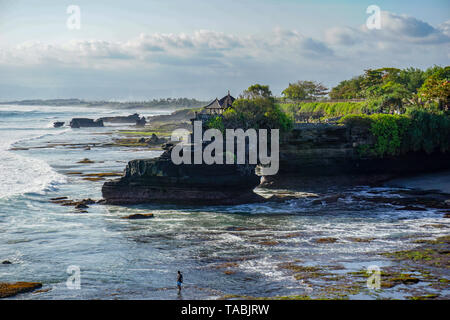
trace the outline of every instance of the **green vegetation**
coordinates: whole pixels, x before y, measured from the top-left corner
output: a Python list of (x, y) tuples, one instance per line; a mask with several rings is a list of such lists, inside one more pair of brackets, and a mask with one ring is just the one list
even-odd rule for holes
[(233, 107), (206, 122), (207, 128), (214, 128), (223, 132), (226, 128), (259, 129), (272, 129), (277, 128), (284, 132), (291, 131), (295, 122), (336, 122), (347, 125), (351, 130), (355, 129), (361, 133), (366, 133), (367, 142), (356, 146), (361, 156), (373, 156), (378, 157), (397, 156), (411, 152), (424, 152), (429, 154), (435, 152), (447, 152), (450, 148), (450, 115), (449, 111), (450, 93), (450, 66), (443, 67), (435, 66), (424, 71), (414, 68), (401, 69), (391, 68), (369, 69), (362, 75), (341, 82), (329, 92), (329, 97), (338, 101), (319, 99), (326, 94), (328, 89), (320, 83), (312, 81), (300, 81), (290, 84), (283, 92), (284, 98), (274, 98), (269, 86), (257, 84), (251, 86), (233, 103)]
[(308, 121), (306, 122), (344, 116), (350, 114), (362, 114), (374, 112), (376, 108), (371, 109), (371, 106), (366, 102), (322, 102), (316, 101), (318, 102), (291, 103), (285, 104), (280, 104), (281, 109), (292, 117), (301, 122)]
[(287, 132), (292, 129), (294, 121), (292, 117), (286, 113), (275, 103), (275, 99), (271, 96), (271, 92), (268, 86), (263, 86), (258, 84), (252, 86), (245, 90), (241, 98), (234, 101), (233, 108), (230, 108), (221, 115), (214, 117), (207, 121), (206, 128), (214, 128), (219, 130), (240, 128), (246, 130), (250, 128), (259, 129), (280, 129), (281, 132)]
[(331, 118), (341, 117), (350, 114), (397, 113), (404, 113), (411, 108), (419, 108), (434, 111), (448, 111), (450, 103), (450, 66), (445, 67), (435, 66), (424, 71), (414, 68), (401, 69), (391, 68), (369, 69), (363, 74), (348, 80), (342, 81), (328, 92), (330, 100), (321, 98), (327, 93), (325, 88), (322, 84), (311, 81), (299, 81), (288, 86), (283, 92), (284, 98), (279, 100), (283, 110), (299, 122), (322, 121)]
[(242, 97), (246, 99), (265, 98), (270, 98), (272, 97), (272, 93), (268, 85), (264, 85), (256, 84), (249, 87), (249, 88), (244, 91)]
[(364, 145), (358, 146), (362, 155), (370, 155), (379, 157), (400, 155), (405, 153), (423, 151), (427, 153), (431, 153), (436, 151), (447, 152), (450, 147), (450, 117), (443, 112), (437, 112), (433, 113), (423, 110), (417, 109), (413, 109), (402, 115), (381, 114), (365, 115), (347, 115), (339, 121), (352, 129), (356, 127), (363, 130), (367, 130), (375, 139), (374, 145)]
[(402, 69), (390, 68), (373, 69), (366, 70), (364, 75), (361, 75), (349, 80), (344, 80), (331, 90), (329, 94), (330, 98), (335, 99), (348, 99), (363, 98), (368, 100), (367, 104), (372, 106), (378, 108), (378, 112), (385, 112), (402, 111), (405, 107), (413, 105), (419, 105), (426, 108), (436, 108), (440, 110), (448, 110), (450, 100), (450, 66), (443, 67), (435, 66), (424, 71), (413, 68)]
[(282, 93), (287, 99), (298, 100), (316, 99), (324, 96), (327, 94), (328, 88), (321, 84), (314, 81), (299, 81), (292, 84), (290, 83), (288, 87)]

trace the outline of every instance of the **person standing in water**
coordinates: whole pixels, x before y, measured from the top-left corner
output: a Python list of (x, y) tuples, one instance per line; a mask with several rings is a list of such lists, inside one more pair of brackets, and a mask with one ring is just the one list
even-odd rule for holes
[(178, 271), (177, 280), (178, 293), (180, 294), (181, 292), (183, 280), (183, 276), (180, 271)]

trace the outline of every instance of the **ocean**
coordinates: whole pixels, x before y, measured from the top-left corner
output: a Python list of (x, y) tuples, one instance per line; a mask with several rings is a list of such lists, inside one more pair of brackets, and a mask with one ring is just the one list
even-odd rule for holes
[[(396, 210), (397, 206), (355, 199), (361, 197), (400, 197), (395, 188), (361, 186), (342, 190), (329, 190), (330, 194), (338, 192), (342, 195), (337, 202), (317, 204), (312, 194), (297, 192), (298, 199), (283, 202), (232, 206), (198, 206), (144, 205), (127, 206), (91, 205), (85, 214), (51, 202), (50, 198), (65, 197), (72, 199), (101, 199), (101, 188), (104, 181), (87, 181), (81, 174), (122, 172), (129, 160), (158, 157), (162, 152), (139, 147), (111, 146), (113, 139), (120, 137), (119, 130), (130, 130), (128, 125), (107, 125), (103, 128), (72, 129), (67, 125), (73, 117), (95, 118), (139, 112), (141, 116), (168, 114), (169, 110), (122, 110), (103, 108), (0, 105), (0, 262), (8, 259), (12, 264), (0, 265), (0, 282), (31, 281), (44, 283), (43, 291), (16, 296), (11, 299), (213, 299), (236, 296), (268, 297), (306, 294), (319, 297), (328, 284), (322, 279), (298, 280), (284, 265), (294, 263), (326, 270), (337, 277), (375, 265), (382, 269), (391, 266), (392, 261), (379, 254), (388, 251), (411, 249), (419, 245), (413, 241), (447, 235), (450, 225), (436, 209), (412, 210)], [(401, 289), (382, 292), (372, 292), (361, 283), (361, 290), (348, 296), (356, 299), (403, 298), (411, 293)], [(67, 285), (72, 265), (80, 270), (80, 286), (77, 290)], [(147, 220), (126, 220), (121, 217), (136, 213), (153, 213), (155, 218)], [(183, 272), (185, 284), (181, 295), (177, 294), (176, 281), (178, 269)], [(256, 190), (262, 194), (281, 193), (294, 194), (288, 190), (269, 191)], [(316, 242), (320, 238), (334, 238), (334, 242), (325, 244)], [(66, 121), (66, 126), (53, 128), (54, 121)], [(78, 163), (87, 157), (94, 163)], [(447, 288), (439, 294), (450, 297)], [(444, 227), (429, 228), (430, 224)], [(353, 241), (359, 238), (369, 241)]]

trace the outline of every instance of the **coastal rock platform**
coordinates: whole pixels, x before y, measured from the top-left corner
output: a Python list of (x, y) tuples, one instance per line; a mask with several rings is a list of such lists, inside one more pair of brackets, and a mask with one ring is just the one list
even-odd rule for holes
[(172, 162), (168, 151), (157, 159), (137, 160), (129, 161), (123, 178), (107, 182), (103, 185), (102, 194), (107, 204), (167, 203), (182, 205), (230, 205), (265, 201), (265, 198), (254, 193), (253, 189), (260, 184), (260, 177), (256, 175), (253, 166), (229, 165), (184, 164), (176, 165)]

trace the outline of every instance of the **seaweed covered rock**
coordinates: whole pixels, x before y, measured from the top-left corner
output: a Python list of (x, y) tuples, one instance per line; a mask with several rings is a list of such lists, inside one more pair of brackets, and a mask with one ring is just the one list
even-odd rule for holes
[(28, 282), (18, 282), (14, 283), (0, 283), (0, 298), (2, 298), (11, 297), (19, 294), (33, 291), (42, 287), (42, 283)]

